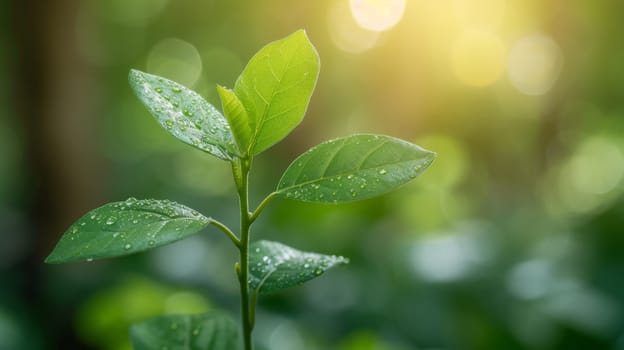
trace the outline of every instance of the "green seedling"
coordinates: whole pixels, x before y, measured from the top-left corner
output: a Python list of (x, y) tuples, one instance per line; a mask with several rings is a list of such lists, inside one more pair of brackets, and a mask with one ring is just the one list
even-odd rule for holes
[[(304, 252), (277, 242), (250, 240), (250, 228), (270, 202), (277, 198), (319, 203), (341, 203), (365, 199), (387, 193), (420, 175), (435, 159), (435, 154), (409, 142), (383, 135), (359, 134), (324, 142), (302, 154), (287, 168), (276, 187), (254, 210), (250, 209), (248, 197), (248, 177), (254, 157), (286, 137), (302, 120), (315, 86), (319, 72), (319, 56), (304, 31), (300, 30), (285, 38), (268, 44), (252, 57), (232, 89), (217, 86), (223, 109), (223, 114), (194, 91), (167, 79), (135, 70), (130, 71), (129, 81), (134, 92), (164, 129), (180, 140), (230, 164), (239, 199), (240, 225), (238, 234), (219, 221), (180, 204), (168, 200), (134, 199), (111, 203), (90, 211), (69, 227), (47, 259), (46, 263), (60, 263), (116, 257), (156, 248), (188, 237), (211, 225), (224, 232), (241, 254), (234, 268), (240, 285), (242, 342), (244, 350), (251, 350), (256, 306), (259, 295), (298, 285), (319, 276), (332, 267), (349, 262), (345, 257)], [(131, 327), (130, 336), (135, 349), (196, 349), (229, 350), (237, 348), (241, 342), (237, 326), (227, 313), (220, 311), (197, 315), (169, 315), (141, 322)]]

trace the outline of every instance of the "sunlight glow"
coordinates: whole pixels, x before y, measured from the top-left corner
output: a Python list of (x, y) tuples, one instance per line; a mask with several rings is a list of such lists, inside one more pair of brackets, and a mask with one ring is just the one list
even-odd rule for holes
[(328, 20), (327, 24), (330, 37), (336, 46), (343, 51), (353, 53), (360, 53), (371, 49), (376, 43), (379, 36), (378, 32), (367, 30), (359, 26), (351, 15), (348, 0), (338, 0), (329, 8)]
[(451, 53), (451, 63), (454, 71), (458, 79), (463, 83), (471, 86), (480, 87), (488, 86), (496, 82), (500, 77), (503, 70), (505, 51), (504, 45), (501, 39), (497, 36), (489, 32), (478, 30), (472, 30), (462, 33), (459, 38), (454, 42)]
[(511, 50), (508, 63), (508, 76), (513, 86), (519, 91), (528, 95), (542, 95), (549, 91), (557, 79), (561, 71), (562, 63), (562, 56), (561, 51), (558, 46), (551, 38), (541, 35), (535, 35), (522, 38), (515, 43)]
[(476, 27), (484, 29), (494, 29), (500, 26), (504, 17), (507, 4), (507, 0), (454, 0), (453, 2), (456, 21), (462, 25)]
[(375, 31), (385, 31), (395, 26), (401, 19), (404, 13), (406, 5), (406, 0), (350, 0), (351, 10), (353, 17), (360, 26), (365, 29)]

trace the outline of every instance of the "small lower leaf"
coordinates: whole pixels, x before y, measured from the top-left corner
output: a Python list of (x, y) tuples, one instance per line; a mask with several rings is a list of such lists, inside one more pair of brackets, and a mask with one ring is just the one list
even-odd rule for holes
[(154, 248), (180, 240), (201, 230), (210, 223), (210, 219), (183, 205), (167, 200), (139, 200), (132, 198), (125, 201), (110, 203), (89, 212), (73, 224), (64, 234), (50, 255), (46, 259), (46, 263), (60, 263), (73, 261), (98, 259), (125, 255)]
[(250, 249), (249, 261), (250, 269), (250, 278), (249, 282), (252, 289), (257, 289), (261, 293), (267, 293), (283, 289), (302, 284), (307, 281), (319, 276), (329, 269), (335, 266), (348, 263), (348, 259), (340, 256), (331, 255), (325, 255), (308, 252), (303, 252), (277, 242), (265, 241), (258, 241), (251, 244)]
[(191, 315), (168, 315), (144, 321), (133, 325), (130, 330), (130, 335), (134, 350), (153, 350), (157, 349), (180, 350), (232, 350), (238, 348), (238, 332), (236, 323), (227, 315), (221, 312), (214, 311), (205, 314)]

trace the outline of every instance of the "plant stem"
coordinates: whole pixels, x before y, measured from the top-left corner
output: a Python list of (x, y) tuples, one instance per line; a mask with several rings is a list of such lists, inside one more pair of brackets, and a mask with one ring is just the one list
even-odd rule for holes
[(239, 276), (241, 303), (241, 317), (244, 345), (244, 350), (253, 350), (252, 337), (253, 323), (250, 305), (249, 285), (248, 281), (249, 277), (249, 230), (252, 222), (249, 211), (248, 188), (248, 176), (250, 168), (250, 161), (243, 159), (232, 163), (234, 175), (239, 197), (240, 215), (240, 238), (238, 247), (240, 254), (240, 269)]
[(240, 241), (236, 235), (224, 224), (218, 221), (211, 218), (211, 219), (210, 223), (218, 228), (224, 232), (230, 239), (234, 244), (236, 247), (240, 247)]
[(264, 209), (272, 200), (279, 193), (275, 192), (273, 192), (267, 196), (258, 206), (255, 211), (251, 214), (250, 219), (251, 223), (253, 223)]

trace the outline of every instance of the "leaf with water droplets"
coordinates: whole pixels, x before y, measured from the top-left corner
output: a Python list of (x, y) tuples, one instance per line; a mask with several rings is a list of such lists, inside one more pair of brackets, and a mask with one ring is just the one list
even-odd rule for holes
[(277, 193), (288, 198), (309, 202), (334, 203), (354, 201), (374, 197), (388, 192), (420, 175), (435, 159), (436, 154), (403, 140), (387, 136), (364, 134), (359, 134), (324, 142), (302, 154), (288, 167), (278, 184)]
[(125, 255), (154, 248), (171, 243), (198, 232), (210, 223), (210, 219), (183, 205), (167, 200), (138, 200), (131, 198), (125, 201), (110, 203), (89, 212), (73, 224), (64, 234), (50, 255), (46, 259), (46, 263), (60, 263), (83, 260), (90, 261), (101, 258), (106, 258)]
[(133, 325), (130, 330), (130, 336), (134, 350), (152, 350), (156, 349), (179, 350), (230, 350), (239, 348), (238, 331), (236, 323), (225, 313), (213, 311), (205, 314), (189, 315), (167, 315), (144, 321)]
[(258, 241), (251, 244), (249, 257), (250, 275), (249, 284), (252, 289), (259, 289), (259, 293), (267, 293), (299, 285), (307, 281), (319, 276), (329, 269), (335, 266), (348, 263), (348, 259), (340, 256), (333, 256), (307, 252), (303, 252), (277, 242), (265, 241)]
[(239, 153), (235, 144), (233, 135), (224, 116), (197, 93), (173, 81), (132, 69), (129, 75), (129, 82), (135, 93), (146, 106), (162, 127), (181, 141), (224, 160), (234, 160)]
[(302, 121), (317, 80), (320, 65), (318, 54), (302, 29), (285, 38), (268, 44), (252, 57), (235, 84), (234, 91), (247, 111), (251, 133), (250, 148), (247, 153), (254, 155), (259, 153), (273, 145), (285, 137)]

